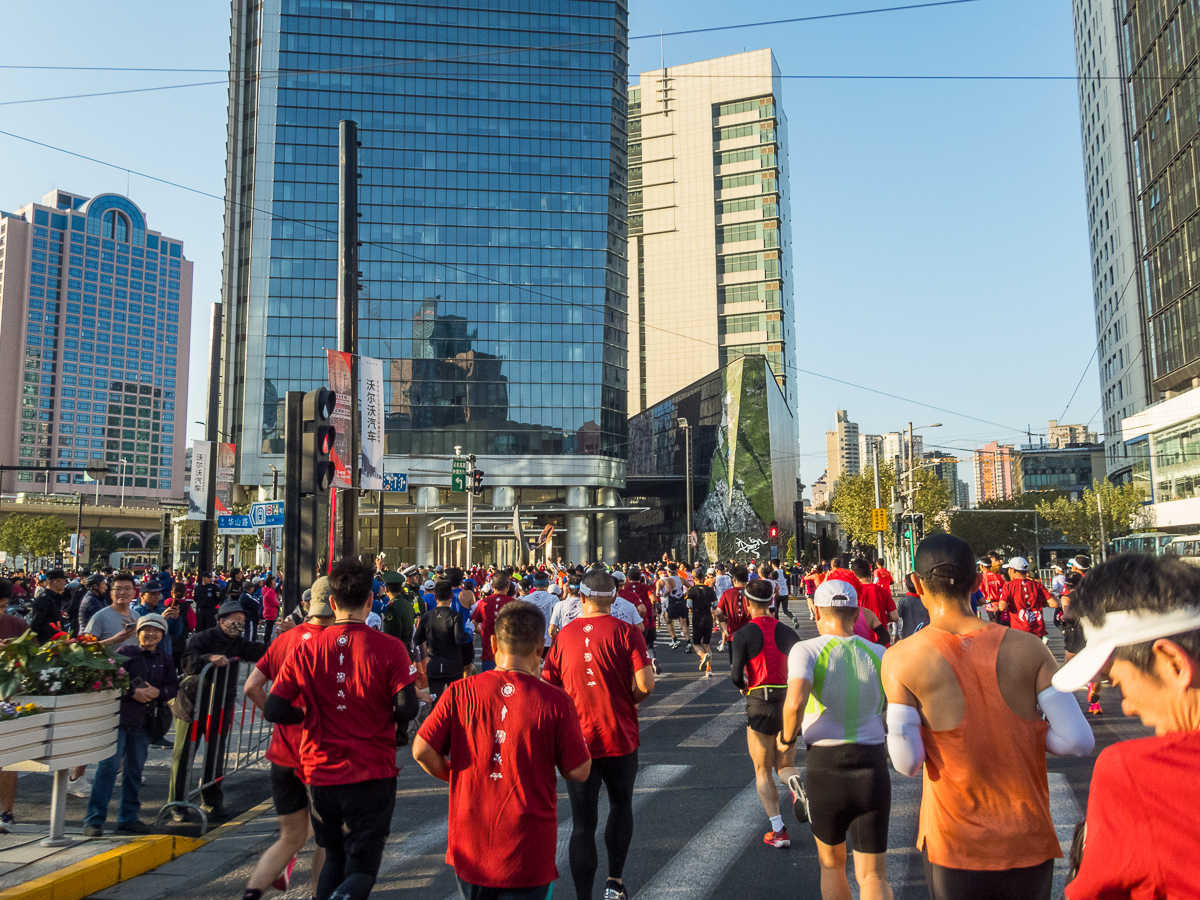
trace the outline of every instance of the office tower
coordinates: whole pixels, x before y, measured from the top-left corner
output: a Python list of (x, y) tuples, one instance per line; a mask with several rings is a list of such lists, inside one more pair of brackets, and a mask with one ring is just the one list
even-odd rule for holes
[[(1121, 420), (1143, 409), (1152, 399), (1151, 382), (1185, 364), (1168, 346), (1158, 347), (1161, 358), (1157, 363), (1146, 349), (1150, 329), (1144, 317), (1151, 310), (1160, 330), (1155, 340), (1179, 347), (1178, 303), (1169, 312), (1165, 307), (1179, 299), (1189, 283), (1182, 230), (1175, 239), (1168, 237), (1183, 220), (1169, 226), (1171, 200), (1164, 182), (1158, 185), (1162, 194), (1157, 201), (1149, 194), (1144, 159), (1138, 172), (1138, 156), (1148, 153), (1147, 108), (1138, 109), (1131, 103), (1129, 57), (1121, 52), (1122, 14), (1126, 5), (1162, 8), (1164, 4), (1128, 4), (1123, 0), (1072, 0), (1085, 178), (1098, 365), (1102, 398), (1102, 415), (1107, 475), (1118, 480), (1128, 475), (1130, 465), (1121, 436)], [(1190, 150), (1172, 168), (1186, 206), (1195, 209), (1195, 191)], [(1170, 298), (1154, 307), (1162, 275)], [(1153, 150), (1157, 167), (1167, 166), (1160, 141)], [(1159, 127), (1159, 134), (1177, 127), (1168, 114)], [(1158, 94), (1160, 74), (1156, 68), (1151, 92)], [(1163, 136), (1174, 144), (1172, 150), (1186, 142)], [(1163, 71), (1174, 82), (1170, 66)]]
[(976, 449), (974, 456), (975, 480), (978, 502), (1000, 499), (1010, 499), (1015, 491), (1019, 473), (1017, 468), (1019, 455), (1013, 445), (1000, 445), (997, 441), (993, 441), (982, 448)]
[[(183, 243), (149, 229), (144, 212), (128, 198), (110, 192), (89, 198), (57, 189), (14, 213), (0, 212), (0, 387), (0, 418), (11, 424), (10, 437), (0, 441), (0, 465), (29, 465), (28, 469), (2, 473), (3, 491), (86, 493), (158, 499), (179, 498), (183, 495), (192, 276), (192, 262), (183, 257)], [(37, 471), (44, 466), (86, 466), (91, 460), (104, 460), (111, 472), (102, 485), (86, 484), (80, 473)]]
[[(544, 0), (533, 16), (525, 6), (466, 0), (452, 8), (437, 2), (324, 3), (313, 0), (234, 0), (228, 140), (224, 295), (227, 325), (222, 393), (222, 424), (238, 447), (240, 484), (267, 484), (270, 464), (281, 466), (284, 394), (326, 382), (324, 349), (335, 347), (338, 121), (352, 118), (360, 126), (360, 353), (385, 363), (385, 472), (409, 472), (409, 493), (390, 496), (383, 545), (391, 559), (462, 553), (462, 527), (451, 536), (431, 531), (439, 516), (465, 501), (448, 490), (454, 446), (477, 455), (486, 477), (483, 505), (545, 504), (591, 510), (611, 506), (624, 482), (626, 447), (626, 165), (627, 11), (623, 0), (578, 3)], [(607, 512), (582, 512), (560, 518), (557, 553), (579, 561), (616, 551), (602, 535), (616, 534)], [(359, 543), (369, 548), (380, 541), (373, 517), (363, 517)], [(502, 542), (484, 541), (473, 558), (495, 562)]]
[(828, 491), (832, 494), (835, 490), (837, 480), (844, 475), (856, 475), (860, 472), (859, 426), (855, 423), (849, 422), (847, 410), (837, 410), (835, 430), (826, 432), (827, 463), (826, 474)]
[(638, 85), (630, 87), (629, 199), (630, 305), (630, 412), (642, 411), (740, 356), (765, 355), (791, 409), (797, 409), (795, 377), (796, 344), (792, 278), (786, 118), (781, 105), (781, 75), (770, 49), (754, 51), (642, 73)]
[(961, 505), (959, 499), (958, 460), (953, 455), (938, 451), (932, 451), (921, 455), (925, 467), (947, 486), (949, 494), (951, 505), (957, 507)]
[(1048, 427), (1047, 444), (1052, 448), (1063, 448), (1073, 444), (1097, 443), (1099, 439), (1097, 433), (1091, 430), (1085, 425), (1060, 425), (1057, 420), (1049, 420)]

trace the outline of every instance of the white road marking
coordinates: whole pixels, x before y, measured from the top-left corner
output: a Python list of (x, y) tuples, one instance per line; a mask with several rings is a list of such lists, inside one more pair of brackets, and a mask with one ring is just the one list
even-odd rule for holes
[(639, 724), (642, 732), (659, 721), (673, 714), (685, 705), (712, 688), (724, 679), (700, 677), (648, 706), (639, 710)]
[(1075, 825), (1085, 818), (1064, 773), (1051, 773), (1048, 775), (1050, 808), (1064, 857), (1055, 861), (1052, 897), (1062, 897), (1069, 866), (1069, 856)]
[(744, 731), (746, 726), (745, 705), (745, 697), (739, 697), (733, 704), (705, 724), (678, 745), (682, 748), (713, 748), (721, 746), (730, 735)]

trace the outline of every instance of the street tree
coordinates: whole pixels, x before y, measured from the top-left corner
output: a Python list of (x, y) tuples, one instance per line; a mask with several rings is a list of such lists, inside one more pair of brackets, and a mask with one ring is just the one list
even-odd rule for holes
[[(876, 536), (872, 528), (871, 514), (875, 506), (874, 473), (873, 467), (853, 476), (843, 475), (837, 480), (831, 505), (841, 525), (851, 540), (870, 545), (875, 544)], [(915, 511), (923, 515), (926, 534), (944, 530), (946, 518), (952, 499), (950, 488), (931, 469), (922, 467), (913, 473), (916, 490)], [(889, 545), (894, 543), (894, 521), (889, 500), (895, 481), (892, 465), (884, 463), (879, 466), (880, 490), (883, 506), (888, 512), (888, 528), (885, 538)], [(907, 479), (902, 472), (901, 477), (902, 485)]]
[(25, 514), (12, 513), (6, 516), (0, 526), (0, 549), (11, 556), (26, 556), (30, 555), (29, 546), (29, 531), (30, 517)]
[(1101, 554), (1101, 512), (1103, 516), (1103, 536), (1108, 540), (1128, 534), (1132, 531), (1143, 512), (1143, 493), (1137, 486), (1131, 483), (1118, 486), (1104, 480), (1095, 480), (1091, 489), (1084, 491), (1079, 501), (1072, 501), (1065, 497), (1060, 497), (1052, 502), (1042, 502), (1037, 505), (1038, 512), (1050, 524), (1061, 531), (1069, 542), (1088, 546), (1096, 556)]
[[(1044, 520), (1039, 521), (1037, 539), (1034, 534), (1034, 511), (1040, 503), (1053, 502), (1067, 495), (1060, 490), (1016, 493), (1012, 497), (980, 501), (975, 509), (954, 511), (950, 517), (949, 532), (967, 541), (976, 557), (992, 552), (1005, 557), (1017, 555), (1032, 556), (1036, 545), (1046, 546), (1060, 536), (1059, 530)], [(1013, 515), (997, 515), (987, 510), (1012, 510)]]
[(48, 515), (30, 519), (28, 545), (31, 554), (36, 557), (48, 557), (64, 549), (70, 533), (68, 527), (58, 516)]

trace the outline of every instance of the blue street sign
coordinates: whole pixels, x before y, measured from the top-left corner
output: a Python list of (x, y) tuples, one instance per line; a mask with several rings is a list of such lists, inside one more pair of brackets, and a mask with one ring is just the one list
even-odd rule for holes
[(255, 528), (284, 527), (284, 501), (272, 501), (270, 502), (257, 502), (251, 504), (250, 513), (250, 518)]
[(218, 534), (245, 535), (254, 535), (256, 532), (249, 515), (218, 515)]
[(407, 480), (408, 478), (407, 473), (390, 473), (384, 475), (384, 491), (391, 492), (407, 492), (408, 488)]

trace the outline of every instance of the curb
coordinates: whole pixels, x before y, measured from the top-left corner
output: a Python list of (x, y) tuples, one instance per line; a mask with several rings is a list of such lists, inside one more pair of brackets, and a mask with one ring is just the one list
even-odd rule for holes
[(152, 835), (135, 839), (126, 844), (14, 888), (0, 891), (0, 900), (80, 900), (143, 874), (236, 831), (272, 808), (272, 802), (268, 799), (201, 838), (170, 835)]

